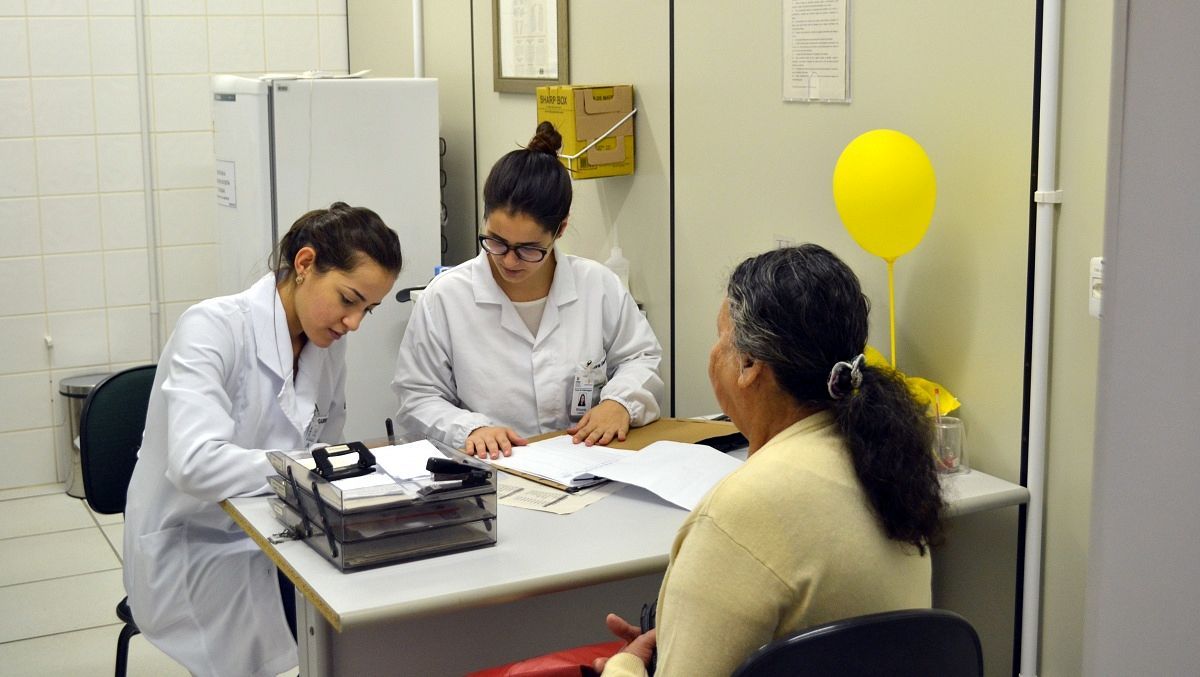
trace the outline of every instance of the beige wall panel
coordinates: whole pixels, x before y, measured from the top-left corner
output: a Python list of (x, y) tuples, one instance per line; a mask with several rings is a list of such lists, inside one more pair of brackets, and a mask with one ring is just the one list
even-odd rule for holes
[[(635, 121), (637, 167), (634, 175), (575, 181), (570, 227), (559, 245), (566, 252), (602, 261), (607, 258), (615, 227), (619, 227), (619, 241), (631, 265), (631, 290), (644, 305), (649, 321), (667, 353), (670, 344), (669, 251), (669, 32), (667, 3), (613, 0), (602, 2), (573, 2), (570, 6), (570, 77), (572, 83), (633, 83), (638, 111)], [(528, 142), (536, 126), (536, 103), (533, 95), (493, 92), (492, 76), (491, 0), (474, 0), (474, 23), (479, 191), (492, 165), (502, 154)], [(669, 355), (665, 355), (662, 369), (664, 380), (669, 372)]]
[(1057, 220), (1051, 361), (1041, 637), (1039, 676), (1064, 677), (1082, 674), (1084, 595), (1088, 555), (1100, 321), (1088, 315), (1088, 259), (1102, 254), (1108, 138), (1113, 0), (1089, 0), (1067, 3), (1064, 9), (1063, 50), (1059, 150), (1059, 186), (1065, 195)]
[(371, 70), (370, 77), (413, 77), (412, 32), (412, 0), (347, 0), (347, 21), (350, 58), (350, 72), (367, 69)]
[[(677, 309), (677, 414), (690, 415), (716, 410), (703, 367), (715, 333), (713, 321), (725, 277), (738, 260), (772, 246), (776, 234), (824, 245), (845, 258), (859, 274), (874, 305), (871, 341), (888, 352), (886, 268), (882, 262), (860, 250), (840, 224), (831, 196), (831, 173), (842, 148), (859, 133), (882, 127), (904, 130), (924, 146), (938, 175), (938, 206), (923, 244), (896, 263), (897, 349), (901, 370), (940, 381), (962, 399), (972, 463), (983, 470), (1015, 481), (1019, 472), (1029, 207), (1034, 3), (929, 1), (902, 3), (861, 2), (852, 4), (852, 104), (785, 104), (781, 99), (780, 2), (742, 3), (733, 22), (724, 2), (700, 1), (676, 4)], [(992, 553), (986, 578), (975, 578), (968, 566), (949, 568), (957, 584), (940, 601), (969, 615), (984, 631), (989, 674), (1006, 674), (1010, 663), (1015, 532), (1011, 515), (988, 515), (957, 527), (949, 547)]]
[[(472, 257), (476, 250), (474, 239), (476, 221), (473, 87), (470, 43), (471, 25), (471, 6), (469, 0), (423, 2), (425, 38), (425, 76), (438, 79), (440, 134), (446, 144), (441, 166), (446, 176), (443, 198), (447, 213), (443, 245), (442, 263), (455, 264)], [(350, 71), (371, 69), (370, 77), (412, 77), (414, 73), (412, 17), (412, 0), (349, 0)]]

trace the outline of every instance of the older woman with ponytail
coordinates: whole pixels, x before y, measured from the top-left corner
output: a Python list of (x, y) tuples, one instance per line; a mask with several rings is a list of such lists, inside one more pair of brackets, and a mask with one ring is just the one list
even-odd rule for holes
[(496, 458), (525, 443), (528, 436), (566, 429), (578, 444), (604, 444), (624, 438), (629, 429), (658, 419), (664, 390), (658, 370), (662, 349), (634, 300), (612, 271), (589, 259), (562, 254), (556, 245), (567, 229), (572, 197), (571, 178), (557, 156), (562, 137), (549, 122), (542, 122), (527, 147), (506, 153), (492, 168), (484, 185), (484, 226), (478, 238), (481, 250), (476, 258), (436, 277), (417, 301), (400, 347), (393, 386), (399, 401), (399, 421), (406, 432), (434, 438), (478, 456)]
[(657, 604), (657, 630), (645, 634), (613, 614), (606, 619), (610, 630), (630, 643), (603, 666), (605, 675), (642, 675), (657, 644), (657, 676), (728, 675), (760, 646), (802, 628), (856, 615), (931, 605), (930, 546), (938, 537), (943, 505), (931, 453), (931, 425), (895, 372), (866, 365), (862, 356), (867, 338), (869, 305), (853, 272), (831, 252), (811, 244), (774, 250), (742, 262), (733, 273), (717, 318), (718, 337), (709, 357), (709, 376), (719, 404), (749, 440), (749, 457), (744, 466), (717, 485), (685, 521), (676, 538)]

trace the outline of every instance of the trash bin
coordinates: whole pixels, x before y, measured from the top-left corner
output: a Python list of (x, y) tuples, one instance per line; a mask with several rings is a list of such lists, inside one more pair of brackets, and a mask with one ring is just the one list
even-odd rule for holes
[(60, 380), (59, 394), (64, 396), (68, 409), (67, 416), (73, 448), (72, 453), (71, 473), (68, 482), (66, 493), (72, 497), (81, 498), (85, 496), (80, 457), (79, 431), (81, 415), (84, 403), (88, 395), (95, 386), (110, 375), (108, 372), (75, 376)]

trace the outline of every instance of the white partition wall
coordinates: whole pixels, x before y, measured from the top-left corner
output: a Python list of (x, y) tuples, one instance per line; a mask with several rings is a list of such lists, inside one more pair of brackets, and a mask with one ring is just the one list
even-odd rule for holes
[(1101, 342), (1083, 675), (1195, 675), (1200, 663), (1200, 645), (1195, 640), (1195, 624), (1200, 615), (1200, 538), (1196, 538), (1200, 506), (1196, 457), (1200, 442), (1199, 362), (1195, 356), (1197, 317), (1200, 313), (1200, 269), (1195, 260), (1200, 248), (1200, 195), (1195, 188), (1200, 181), (1200, 59), (1194, 36), (1200, 29), (1200, 6), (1190, 2), (1118, 1), (1114, 43), (1113, 134), (1109, 165), (1109, 207), (1106, 221), (1104, 307)]

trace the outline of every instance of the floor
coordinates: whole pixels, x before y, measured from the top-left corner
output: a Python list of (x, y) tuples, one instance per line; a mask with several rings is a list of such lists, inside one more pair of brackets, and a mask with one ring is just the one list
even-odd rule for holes
[[(122, 516), (94, 514), (83, 500), (67, 496), (61, 483), (0, 491), (0, 675), (11, 677), (105, 676), (113, 674), (117, 636), (122, 626), (115, 614), (115, 607), (124, 595), (121, 557), (124, 526)], [(131, 677), (188, 677), (188, 671), (150, 644), (142, 635), (136, 635), (131, 640), (127, 674)], [(280, 677), (297, 677), (295, 668)]]
[[(5, 676), (104, 675), (113, 673), (116, 642), (121, 626), (113, 610), (124, 595), (120, 559), (123, 528), (122, 515), (101, 515), (91, 512), (84, 501), (66, 495), (63, 485), (55, 484), (0, 491), (0, 665)], [(189, 673), (138, 635), (132, 639), (127, 675), (165, 677)]]

